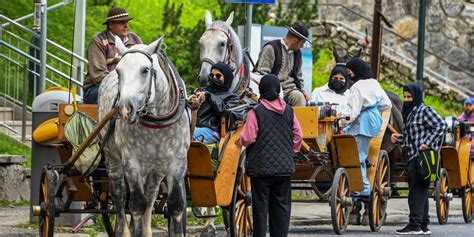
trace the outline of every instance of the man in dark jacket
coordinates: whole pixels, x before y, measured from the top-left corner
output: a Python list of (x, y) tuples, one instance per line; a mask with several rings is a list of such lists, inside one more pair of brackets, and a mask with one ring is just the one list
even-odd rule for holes
[(200, 104), (197, 116), (197, 121), (193, 136), (193, 139), (207, 144), (215, 143), (219, 140), (220, 122), (221, 117), (227, 109), (234, 107), (240, 104), (240, 100), (237, 94), (229, 91), (234, 77), (232, 71), (228, 65), (224, 63), (218, 63), (212, 66), (207, 86), (199, 89), (195, 94), (191, 96), (191, 100), (195, 103)]
[(309, 32), (305, 27), (298, 23), (294, 23), (291, 27), (288, 27), (288, 33), (284, 38), (271, 41), (264, 45), (260, 53), (256, 68), (256, 71), (265, 74), (275, 74), (280, 80), (283, 92), (285, 102), (292, 106), (305, 106), (310, 97), (304, 91), (304, 81), (302, 77), (302, 55), (301, 50), (306, 42), (311, 43), (308, 38)]
[(270, 237), (280, 236), (287, 237), (291, 210), (291, 175), (295, 170), (293, 158), (294, 153), (299, 152), (302, 142), (302, 131), (299, 123), (293, 112), (291, 106), (287, 105), (279, 95), (280, 91), (280, 81), (274, 74), (268, 74), (262, 78), (259, 85), (260, 97), (260, 104), (253, 109), (249, 111), (244, 129), (239, 139), (240, 143), (247, 148), (246, 170), (251, 179), (254, 228), (253, 237), (262, 237), (266, 236), (267, 214), (269, 218)]

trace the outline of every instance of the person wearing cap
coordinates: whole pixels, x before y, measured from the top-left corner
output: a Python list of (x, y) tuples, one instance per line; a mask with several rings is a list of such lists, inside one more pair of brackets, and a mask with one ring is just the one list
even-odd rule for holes
[[(464, 102), (464, 112), (460, 115), (458, 119), (461, 121), (471, 124), (471, 126), (474, 126), (474, 98), (467, 98)], [(470, 155), (471, 159), (474, 159), (474, 139), (472, 139), (471, 142), (471, 148)], [(465, 135), (468, 136), (470, 136), (470, 134)]]
[(348, 84), (349, 78), (347, 69), (343, 66), (335, 66), (331, 72), (328, 83), (321, 87), (315, 88), (311, 95), (310, 102), (316, 103), (323, 103), (328, 102), (337, 104), (336, 109), (337, 112), (341, 112), (343, 108), (347, 103), (347, 99), (349, 95)]
[(107, 26), (107, 29), (95, 35), (90, 42), (87, 51), (87, 58), (89, 62), (88, 71), (84, 85), (84, 103), (89, 104), (97, 104), (98, 96), (98, 88), (101, 82), (110, 72), (114, 70), (121, 57), (119, 51), (115, 46), (115, 36), (119, 36), (127, 48), (137, 44), (142, 44), (142, 41), (139, 36), (129, 31), (129, 26), (128, 22), (133, 19), (124, 8), (115, 7), (108, 12), (106, 20), (103, 24)]
[(248, 112), (246, 122), (238, 141), (242, 145), (246, 147), (246, 172), (251, 180), (252, 204), (254, 227), (253, 237), (266, 237), (267, 219), (269, 224), (270, 236), (275, 237), (280, 236), (284, 237), (288, 236), (288, 232), (291, 209), (291, 175), (295, 170), (293, 155), (300, 150), (302, 142), (302, 129), (293, 111), (292, 107), (287, 105), (279, 95), (280, 91), (280, 81), (274, 74), (267, 74), (261, 80), (259, 85), (260, 97), (259, 104)]
[(194, 140), (209, 144), (216, 143), (220, 137), (220, 120), (226, 109), (234, 107), (240, 104), (240, 99), (238, 95), (228, 90), (230, 90), (234, 76), (231, 68), (226, 64), (221, 62), (213, 65), (208, 79), (208, 83), (206, 87), (200, 88), (191, 96), (191, 101), (195, 104), (200, 104), (197, 114), (197, 118), (196, 127), (194, 131), (193, 138)]
[(309, 34), (308, 30), (298, 22), (289, 27), (288, 30), (288, 34), (282, 39), (274, 40), (265, 44), (260, 52), (255, 71), (265, 74), (275, 74), (280, 80), (283, 91), (284, 98), (287, 103), (292, 106), (305, 106), (310, 97), (303, 91), (304, 82), (302, 76), (302, 55), (301, 50), (306, 42), (311, 43), (308, 38)]

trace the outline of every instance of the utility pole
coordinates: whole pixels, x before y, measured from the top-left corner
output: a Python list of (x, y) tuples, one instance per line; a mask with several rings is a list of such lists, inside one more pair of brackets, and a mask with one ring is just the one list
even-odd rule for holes
[[(86, 0), (76, 0), (75, 5), (75, 14), (74, 39), (73, 52), (77, 55), (84, 57), (84, 44), (85, 36), (86, 4)], [(76, 75), (78, 81), (83, 82), (83, 74), (84, 66), (83, 62), (77, 59), (73, 59), (73, 67), (77, 70)], [(78, 88), (77, 93), (82, 95), (82, 88)]]
[(39, 86), (39, 93), (43, 93), (45, 91), (46, 85), (46, 66), (47, 38), (47, 0), (35, 0), (35, 4), (38, 2), (42, 3), (41, 4), (41, 24), (40, 28), (41, 32), (40, 51), (40, 82), (38, 86)]
[(246, 47), (250, 49), (251, 41), (251, 31), (252, 25), (253, 9), (253, 5), (252, 3), (248, 3), (247, 5), (246, 18), (247, 19), (246, 24), (245, 44), (245, 48)]
[(380, 63), (382, 44), (382, 39), (383, 29), (381, 24), (382, 16), (382, 0), (376, 0), (374, 5), (373, 20), (372, 43), (371, 58), (371, 62), (370, 62), (372, 69), (373, 75), (375, 79), (378, 79), (380, 74)]
[(416, 82), (421, 89), (422, 93), (423, 95), (424, 93), (423, 73), (424, 67), (424, 51), (425, 29), (425, 20), (426, 4), (426, 0), (419, 0), (419, 15), (418, 36), (417, 61)]

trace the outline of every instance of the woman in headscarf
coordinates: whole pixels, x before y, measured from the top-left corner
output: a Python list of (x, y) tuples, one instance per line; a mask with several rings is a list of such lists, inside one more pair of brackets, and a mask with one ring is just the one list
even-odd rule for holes
[[(377, 80), (373, 79), (369, 64), (358, 58), (354, 58), (348, 61), (346, 65), (351, 79), (354, 83), (351, 88), (347, 104), (338, 116), (339, 118), (349, 116), (349, 121), (341, 120), (341, 125), (345, 126), (344, 131), (346, 134), (350, 134), (354, 136), (357, 143), (358, 153), (361, 169), (364, 189), (358, 194), (362, 196), (370, 196), (370, 184), (367, 175), (367, 166), (369, 162), (367, 162), (371, 138), (375, 137), (379, 134), (383, 121), (380, 113), (392, 107), (391, 102), (384, 90), (381, 87)], [(356, 224), (360, 223), (360, 216), (361, 204), (360, 199), (355, 199), (355, 203), (356, 207), (351, 214), (350, 222)], [(368, 213), (366, 208), (362, 222), (363, 224), (368, 223)]]
[(414, 158), (418, 156), (420, 151), (427, 149), (432, 149), (439, 152), (441, 143), (441, 139), (444, 135), (447, 125), (444, 119), (435, 111), (423, 103), (423, 97), (421, 89), (416, 84), (409, 84), (403, 87), (404, 97), (404, 103), (402, 109), (402, 113), (404, 125), (403, 134), (394, 133), (391, 138), (392, 142), (403, 145), (407, 152), (405, 152), (408, 163), (408, 177), (409, 191), (408, 202), (410, 211), (409, 218), (409, 224), (402, 229), (395, 231), (399, 234), (432, 234), (428, 228), (429, 220), (428, 210), (429, 208), (428, 198), (429, 182), (420, 182), (421, 178), (417, 177), (416, 167), (417, 163)]
[(254, 230), (253, 237), (266, 237), (267, 215), (269, 220), (270, 237), (287, 237), (291, 210), (291, 175), (295, 170), (293, 158), (293, 154), (299, 152), (302, 142), (302, 130), (291, 106), (287, 105), (279, 95), (280, 91), (280, 81), (274, 74), (267, 74), (261, 80), (259, 85), (260, 97), (260, 102), (254, 109), (249, 111), (243, 131), (240, 136), (239, 141), (246, 148), (246, 172), (251, 177)]
[(240, 104), (240, 100), (237, 94), (229, 91), (231, 87), (233, 78), (234, 78), (232, 71), (228, 65), (224, 63), (217, 63), (211, 67), (211, 72), (209, 76), (208, 83), (206, 87), (198, 89), (196, 93), (190, 97), (194, 104), (195, 103), (200, 104), (197, 116), (197, 121), (193, 136), (194, 140), (202, 142), (206, 144), (211, 144), (217, 142), (220, 136), (220, 120), (225, 110), (236, 106)]
[(325, 104), (326, 102), (333, 103), (337, 104), (336, 109), (337, 112), (340, 112), (347, 103), (347, 99), (349, 94), (348, 85), (349, 78), (347, 69), (343, 66), (335, 66), (330, 75), (328, 83), (321, 87), (317, 88), (312, 92), (310, 101), (316, 104), (320, 103)]

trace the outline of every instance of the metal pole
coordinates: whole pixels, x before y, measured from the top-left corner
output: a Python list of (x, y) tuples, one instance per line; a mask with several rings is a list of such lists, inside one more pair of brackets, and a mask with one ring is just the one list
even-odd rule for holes
[(27, 106), (28, 86), (29, 73), (28, 72), (28, 62), (27, 59), (24, 65), (24, 71), (23, 90), (23, 95), (22, 104), (23, 102), (22, 109), (22, 133), (21, 138), (24, 143), (26, 140), (26, 120), (27, 112), (26, 110)]
[[(73, 1), (71, 0), (63, 0), (65, 1), (56, 4), (48, 8), (48, 11), (54, 10), (71, 3)], [(26, 20), (35, 16), (35, 13), (32, 13), (19, 18), (12, 20), (18, 23), (22, 21)], [(12, 24), (8, 22), (2, 25), (3, 27), (7, 27)]]
[(418, 37), (417, 59), (416, 82), (419, 86), (420, 87), (423, 94), (424, 94), (423, 74), (424, 62), (424, 50), (425, 28), (425, 19), (426, 1), (424, 0), (419, 0), (419, 16)]
[[(75, 28), (74, 37), (74, 43), (73, 52), (79, 56), (84, 57), (84, 53), (85, 27), (85, 22), (86, 18), (85, 14), (86, 10), (86, 0), (76, 0), (75, 7), (75, 23), (74, 30)], [(73, 63), (74, 67), (78, 70), (76, 74), (76, 80), (83, 83), (83, 76), (82, 67), (84, 69), (83, 62), (74, 58)], [(77, 93), (82, 95), (82, 89), (83, 88), (79, 87)]]
[(374, 10), (372, 38), (371, 62), (371, 66), (374, 78), (377, 79), (379, 78), (380, 70), (380, 58), (382, 47), (382, 37), (383, 29), (381, 23), (382, 0), (376, 0), (374, 6)]
[(246, 19), (247, 17), (246, 32), (246, 43), (245, 48), (246, 46), (249, 50), (250, 49), (251, 41), (251, 36), (252, 18), (253, 4), (247, 4), (247, 12)]
[(47, 35), (47, 0), (42, 0), (41, 3), (42, 3), (41, 28), (41, 35), (40, 60), (41, 64), (40, 71), (40, 79), (39, 92), (41, 93), (45, 91), (46, 85), (46, 61), (47, 41), (46, 43)]

